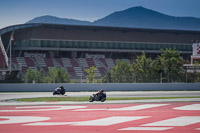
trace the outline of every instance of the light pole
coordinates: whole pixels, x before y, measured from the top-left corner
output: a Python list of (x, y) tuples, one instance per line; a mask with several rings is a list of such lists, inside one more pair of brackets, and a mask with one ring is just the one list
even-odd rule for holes
[(10, 74), (12, 70), (12, 63), (11, 65), (12, 60), (11, 62), (12, 56), (12, 41), (14, 40), (13, 35), (14, 35), (14, 31), (12, 31), (10, 38), (9, 44), (10, 48)]

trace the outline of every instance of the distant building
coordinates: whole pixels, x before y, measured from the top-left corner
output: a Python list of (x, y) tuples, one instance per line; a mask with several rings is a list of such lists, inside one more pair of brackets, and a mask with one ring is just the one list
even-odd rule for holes
[[(193, 47), (192, 45), (193, 49), (193, 54), (191, 56), (191, 63), (189, 64), (184, 64), (184, 66), (189, 74), (190, 73), (200, 72), (200, 43), (193, 43)], [(197, 61), (199, 64), (196, 64)]]
[(1, 47), (1, 56), (5, 61), (3, 66), (0, 65), (1, 70), (9, 70), (9, 61), (10, 57), (9, 50), (10, 49), (9, 44), (12, 43), (12, 71), (17, 71), (24, 74), (28, 68), (37, 70), (42, 69), (46, 73), (48, 72), (48, 68), (57, 67), (62, 67), (66, 69), (72, 78), (77, 78), (86, 76), (82, 69), (96, 65), (97, 69), (97, 73), (100, 78), (106, 74), (110, 67), (114, 66), (117, 59), (124, 60), (131, 64), (131, 60), (143, 51), (150, 57), (154, 58), (161, 53), (161, 49), (173, 49), (178, 50), (183, 58), (189, 60), (192, 53), (192, 44), (200, 39), (200, 31), (191, 31), (169, 30), (149, 29), (127, 28), (112, 27), (90, 26), (64, 25), (49, 24), (26, 24), (10, 26), (0, 30), (0, 34), (2, 42)]
[(194, 60), (200, 60), (200, 43), (193, 43), (193, 53), (191, 57), (191, 64), (193, 64)]

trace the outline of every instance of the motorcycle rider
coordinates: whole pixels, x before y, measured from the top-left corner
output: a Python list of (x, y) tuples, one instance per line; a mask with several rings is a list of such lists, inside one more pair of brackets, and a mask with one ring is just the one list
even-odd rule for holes
[(60, 92), (61, 93), (66, 90), (64, 88), (62, 85), (58, 87), (54, 90)]
[(94, 96), (90, 96), (89, 101), (89, 102), (98, 101), (104, 102), (106, 99), (106, 92), (105, 94), (103, 89), (100, 90), (96, 93), (92, 95)]
[(101, 89), (96, 93), (97, 96), (102, 94), (103, 92), (104, 94), (104, 90), (102, 89)]

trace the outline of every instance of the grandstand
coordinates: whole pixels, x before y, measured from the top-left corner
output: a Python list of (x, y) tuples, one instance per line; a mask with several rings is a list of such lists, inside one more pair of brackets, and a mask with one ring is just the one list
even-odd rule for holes
[[(6, 27), (0, 30), (1, 41), (0, 42), (0, 71), (9, 71), (9, 59), (11, 59), (11, 69), (19, 74), (22, 74), (26, 72), (28, 68), (35, 70), (42, 70), (47, 75), (49, 68), (63, 68), (67, 70), (71, 78), (71, 79), (82, 78), (86, 76), (84, 69), (95, 65), (97, 68), (96, 72), (98, 77), (104, 76), (109, 70), (112, 67), (116, 64), (116, 60), (122, 60), (131, 63), (132, 59), (134, 58), (143, 51), (149, 56), (153, 58), (160, 54), (162, 49), (171, 48), (179, 51), (182, 57), (189, 60), (192, 53), (192, 43), (200, 39), (200, 31), (189, 31), (169, 30), (149, 29), (127, 28), (112, 27), (90, 26), (67, 25), (47, 24), (23, 24)], [(12, 51), (12, 57), (10, 57), (9, 46), (10, 38), (13, 32), (14, 30), (14, 40), (11, 41)], [(1, 73), (0, 79), (3, 79)]]

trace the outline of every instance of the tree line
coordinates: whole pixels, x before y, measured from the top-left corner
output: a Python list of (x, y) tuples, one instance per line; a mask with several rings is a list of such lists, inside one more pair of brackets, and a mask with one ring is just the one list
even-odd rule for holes
[[(162, 50), (162, 54), (158, 56), (154, 59), (151, 58), (146, 56), (145, 52), (142, 52), (142, 54), (136, 57), (131, 64), (128, 63), (124, 61), (118, 60), (116, 61), (116, 65), (109, 69), (106, 74), (102, 79), (97, 79), (96, 76), (96, 69), (98, 69), (94, 66), (89, 68), (83, 69), (85, 70), (83, 71), (87, 73), (86, 80), (87, 78), (87, 83), (95, 83), (99, 82), (106, 83), (159, 83), (166, 82), (164, 83), (179, 82), (200, 82), (200, 74), (199, 72), (191, 73), (187, 73), (186, 69), (182, 66), (188, 61), (183, 60), (180, 56), (180, 54), (177, 50), (165, 49), (167, 50)], [(61, 68), (55, 68), (53, 69), (49, 69), (48, 76), (45, 76), (42, 70), (39, 71), (33, 70), (28, 69), (25, 75), (24, 76), (24, 81), (28, 83), (35, 81), (37, 83), (69, 83), (70, 79), (69, 75), (65, 69)]]
[(63, 68), (50, 68), (48, 72), (49, 73), (45, 75), (43, 71), (40, 68), (39, 72), (38, 70), (34, 70), (28, 69), (24, 75), (23, 74), (23, 79), (25, 83), (68, 83), (70, 82), (70, 78), (68, 72)]
[(136, 57), (130, 65), (126, 62), (121, 61), (117, 61), (115, 66), (111, 68), (104, 78), (104, 82), (119, 83), (159, 83), (163, 82), (167, 83), (182, 82), (200, 82), (200, 72), (188, 73), (187, 72), (183, 65), (188, 62), (181, 58), (180, 54), (177, 50), (165, 49), (167, 50), (162, 50), (162, 54), (158, 56), (153, 60), (151, 58), (147, 58), (146, 54), (142, 51), (142, 55)]

